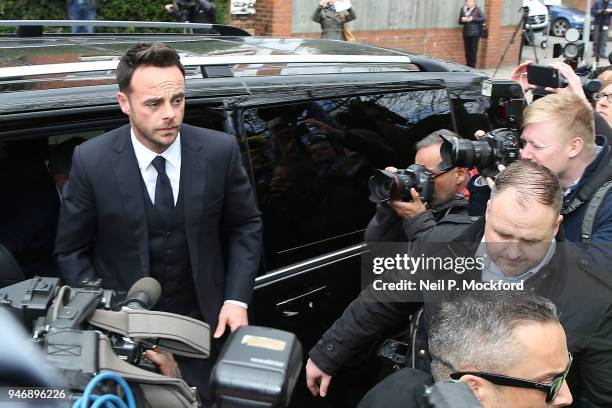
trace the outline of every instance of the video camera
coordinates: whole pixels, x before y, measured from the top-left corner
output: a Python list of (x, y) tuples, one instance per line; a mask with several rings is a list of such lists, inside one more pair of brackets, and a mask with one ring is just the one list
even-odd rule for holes
[(518, 131), (514, 129), (506, 128), (499, 128), (491, 131), (486, 134), (480, 139), (476, 141), (461, 139), (455, 137), (441, 136), (444, 140), (440, 150), (442, 161), (438, 168), (442, 171), (446, 171), (454, 167), (463, 167), (470, 168), (475, 167), (483, 177), (490, 177), (495, 178), (499, 172), (498, 167), (500, 164), (507, 166), (520, 158), (520, 141)]
[(376, 203), (380, 203), (388, 201), (392, 199), (399, 199), (406, 202), (413, 201), (410, 192), (411, 188), (415, 188), (424, 202), (429, 202), (433, 199), (434, 193), (434, 184), (435, 176), (424, 166), (418, 164), (414, 164), (405, 169), (401, 169), (394, 173), (388, 171), (376, 169), (369, 180), (368, 185), (370, 192), (369, 201)]
[(180, 407), (198, 407), (197, 392), (188, 386), (182, 379), (166, 377), (158, 373), (157, 367), (143, 356), (147, 349), (165, 350), (172, 353), (195, 358), (207, 358), (210, 354), (210, 330), (207, 324), (194, 319), (163, 312), (150, 311), (157, 301), (161, 293), (161, 287), (154, 278), (144, 278), (136, 282), (128, 293), (102, 289), (99, 281), (85, 283), (79, 288), (60, 286), (59, 279), (37, 277), (0, 289), (0, 306), (5, 308), (33, 334), (33, 340), (40, 345), (50, 366), (59, 372), (64, 381), (76, 395), (83, 392), (86, 380), (103, 371), (115, 371), (143, 392), (136, 395), (156, 394), (155, 399), (147, 399), (148, 406), (161, 408), (170, 403)]
[[(207, 359), (210, 355), (210, 329), (206, 323), (184, 316), (150, 310), (156, 303), (161, 293), (161, 287), (155, 279), (147, 277), (136, 282), (127, 293), (102, 289), (100, 281), (84, 283), (83, 287), (60, 286), (59, 279), (35, 277), (31, 279), (0, 289), (0, 306), (8, 311), (32, 333), (33, 341), (40, 345), (50, 366), (60, 374), (63, 383), (78, 397), (90, 379), (100, 372), (113, 371), (121, 375), (136, 390), (137, 406), (194, 408), (199, 406), (197, 391), (180, 378), (172, 378), (158, 374), (157, 367), (143, 355), (147, 349), (161, 350), (185, 357)], [(293, 388), (301, 370), (301, 346), (293, 334), (267, 328), (248, 326), (233, 333), (215, 366), (213, 379), (218, 401), (232, 400), (236, 407), (245, 406), (280, 407), (289, 401)], [(227, 405), (220, 403), (219, 408)]]

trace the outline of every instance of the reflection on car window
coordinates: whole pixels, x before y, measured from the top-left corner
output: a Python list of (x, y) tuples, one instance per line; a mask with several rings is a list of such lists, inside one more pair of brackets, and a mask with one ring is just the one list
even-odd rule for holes
[(368, 199), (368, 181), (373, 169), (391, 166), (402, 168), (412, 163), (414, 158), (414, 144), (433, 130), (452, 127), (447, 93), (443, 90), (431, 90), (399, 93), (356, 96), (252, 109), (246, 111), (243, 117), (260, 208), (264, 217), (265, 256), (268, 270), (321, 253), (321, 248), (331, 251), (361, 241), (363, 231), (376, 208)]

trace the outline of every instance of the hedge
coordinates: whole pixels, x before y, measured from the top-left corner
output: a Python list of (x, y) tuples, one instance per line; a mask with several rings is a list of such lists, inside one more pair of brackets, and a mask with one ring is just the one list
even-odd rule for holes
[[(154, 21), (175, 21), (173, 17), (164, 10), (164, 5), (171, 2), (171, 0), (99, 0), (101, 4), (97, 11), (97, 19), (102, 20)], [(0, 19), (46, 19), (50, 20), (61, 19), (67, 19), (66, 0), (0, 0)], [(217, 0), (217, 22), (222, 23), (227, 20), (229, 8), (229, 0)], [(15, 29), (0, 27), (4, 33)], [(54, 30), (69, 31), (68, 28)], [(100, 29), (96, 31), (110, 31), (106, 29)], [(136, 31), (131, 28), (126, 31)], [(50, 27), (47, 31), (54, 31)]]

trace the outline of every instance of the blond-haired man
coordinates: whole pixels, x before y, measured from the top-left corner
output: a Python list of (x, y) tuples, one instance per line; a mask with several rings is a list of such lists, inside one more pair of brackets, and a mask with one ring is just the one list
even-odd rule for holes
[[(592, 108), (584, 99), (571, 93), (561, 93), (548, 95), (530, 104), (524, 111), (523, 124), (521, 158), (534, 161), (550, 169), (558, 176), (564, 192), (563, 215), (563, 231), (568, 241), (598, 244), (612, 242), (612, 197), (609, 193), (612, 186), (612, 166), (610, 162), (610, 148), (604, 137), (595, 135), (595, 129)], [(601, 252), (607, 252), (602, 246)]]

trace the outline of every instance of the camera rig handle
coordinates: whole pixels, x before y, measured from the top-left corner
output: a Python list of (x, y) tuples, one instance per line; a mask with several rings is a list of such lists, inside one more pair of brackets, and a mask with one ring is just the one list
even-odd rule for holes
[(141, 369), (118, 358), (112, 348), (110, 340), (107, 336), (100, 334), (98, 344), (98, 360), (99, 372), (110, 371), (116, 372), (129, 382), (138, 384), (139, 385), (151, 408), (164, 408), (168, 407), (187, 408), (195, 408), (200, 407), (196, 390), (188, 386), (186, 382), (182, 379), (169, 377)]
[(151, 338), (151, 343), (155, 343), (160, 349), (186, 357), (197, 358), (208, 358), (210, 354), (210, 328), (208, 324), (192, 318), (165, 312), (144, 310), (145, 309), (128, 309), (119, 312), (97, 309), (88, 320), (91, 325), (106, 330), (137, 340), (147, 341)]

